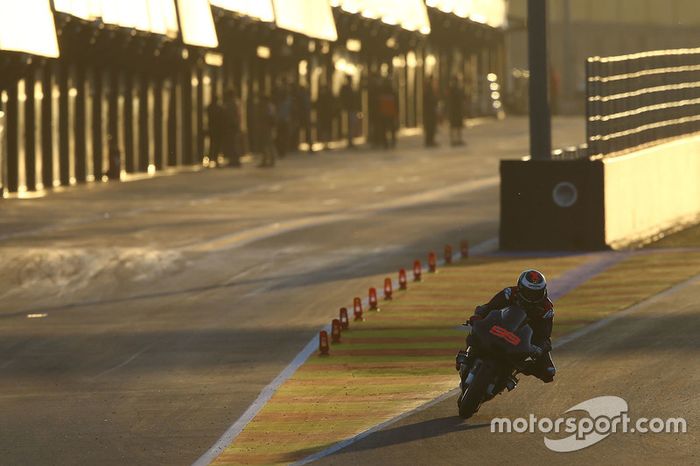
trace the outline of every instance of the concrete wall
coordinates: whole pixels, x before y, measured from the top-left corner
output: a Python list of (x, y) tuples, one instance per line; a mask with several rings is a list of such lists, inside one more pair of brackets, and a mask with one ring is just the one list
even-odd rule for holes
[[(501, 204), (500, 247), (506, 250), (577, 250), (616, 249), (652, 240), (661, 233), (677, 230), (700, 221), (700, 135), (687, 137), (624, 155), (607, 159), (563, 161), (538, 161), (502, 160), (500, 165), (501, 177)], [(559, 192), (564, 197), (556, 195), (558, 187), (567, 188)]]
[[(499, 243), (502, 250), (594, 250), (605, 249), (604, 229), (603, 165), (600, 160), (592, 161), (585, 159), (569, 161), (502, 160), (500, 165), (501, 183), (501, 198)], [(566, 206), (556, 202), (554, 193), (563, 183), (576, 189), (576, 196)]]
[(684, 225), (700, 221), (700, 136), (694, 136), (663, 144), (626, 155), (604, 160), (605, 243), (614, 248), (649, 239), (662, 232), (678, 228)]

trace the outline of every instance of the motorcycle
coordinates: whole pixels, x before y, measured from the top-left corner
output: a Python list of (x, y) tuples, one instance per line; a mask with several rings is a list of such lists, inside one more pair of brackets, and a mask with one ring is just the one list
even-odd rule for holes
[[(530, 367), (535, 364), (536, 359), (543, 354), (543, 350), (531, 342), (533, 332), (528, 323), (527, 312), (518, 306), (512, 305), (503, 309), (491, 311), (484, 319), (476, 321), (471, 325), (471, 332), (467, 338), (467, 343), (470, 348), (470, 358), (473, 362), (470, 368), (462, 361), (459, 371), (461, 392), (457, 402), (460, 417), (467, 419), (478, 411), (481, 405), (506, 390), (511, 391), (518, 386), (517, 373), (527, 374)], [(469, 327), (469, 322), (462, 325)]]

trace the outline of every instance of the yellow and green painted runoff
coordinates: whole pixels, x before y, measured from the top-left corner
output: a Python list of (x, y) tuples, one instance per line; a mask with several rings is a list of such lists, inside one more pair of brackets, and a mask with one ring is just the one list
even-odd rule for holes
[[(476, 305), (484, 302), (494, 293), (511, 284), (520, 270), (533, 267), (543, 271), (550, 281), (590, 261), (591, 255), (570, 255), (555, 257), (511, 257), (498, 255), (487, 257), (471, 258), (440, 269), (437, 274), (425, 274), (422, 283), (409, 283), (409, 291), (395, 292), (393, 301), (381, 302), (381, 312), (365, 311), (365, 322), (351, 322), (349, 331), (343, 332), (341, 344), (332, 344), (329, 356), (312, 355), (279, 389), (259, 413), (212, 464), (219, 465), (285, 464), (299, 460), (425, 403), (455, 387), (457, 383), (454, 361), (456, 350), (464, 345), (465, 332), (457, 329)], [(634, 252), (576, 288), (556, 302), (554, 339), (613, 313), (629, 307), (699, 273), (700, 269), (700, 249), (687, 250), (646, 250)]]

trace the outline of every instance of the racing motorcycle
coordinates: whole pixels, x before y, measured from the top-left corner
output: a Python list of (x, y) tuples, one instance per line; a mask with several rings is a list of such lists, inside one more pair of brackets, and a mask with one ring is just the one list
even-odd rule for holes
[[(457, 400), (460, 418), (468, 418), (478, 411), (480, 406), (505, 390), (512, 391), (518, 384), (517, 373), (528, 373), (528, 368), (535, 364), (536, 359), (543, 354), (543, 350), (531, 343), (533, 331), (529, 325), (527, 313), (517, 305), (512, 305), (503, 309), (491, 311), (484, 319), (476, 321), (471, 325), (471, 332), (467, 338), (467, 342), (470, 347), (470, 360), (474, 361), (470, 368), (462, 361), (459, 372), (461, 393)], [(469, 322), (462, 325), (469, 327)]]

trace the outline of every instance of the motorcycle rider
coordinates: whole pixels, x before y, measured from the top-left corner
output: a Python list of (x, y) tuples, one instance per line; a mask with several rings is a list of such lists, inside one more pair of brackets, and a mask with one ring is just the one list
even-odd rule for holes
[[(520, 306), (527, 312), (529, 319), (528, 323), (533, 330), (532, 344), (541, 348), (543, 352), (529, 368), (522, 372), (526, 375), (533, 375), (547, 383), (552, 382), (556, 371), (551, 355), (551, 333), (553, 324), (554, 308), (552, 301), (548, 297), (546, 279), (542, 273), (533, 269), (529, 269), (522, 272), (518, 278), (516, 286), (508, 287), (499, 292), (486, 304), (476, 307), (474, 314), (468, 320), (469, 324), (486, 317), (491, 311), (501, 309), (513, 304)], [(458, 371), (461, 364), (465, 363), (470, 368), (473, 362), (469, 347), (465, 350), (460, 350), (456, 357), (456, 367)], [(469, 336), (466, 343), (469, 344)]]

